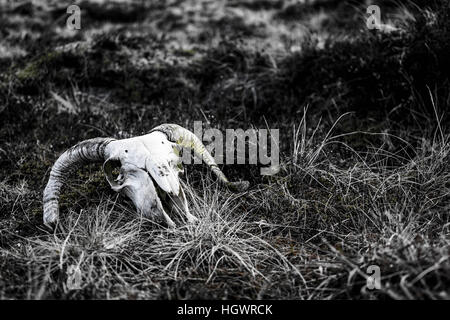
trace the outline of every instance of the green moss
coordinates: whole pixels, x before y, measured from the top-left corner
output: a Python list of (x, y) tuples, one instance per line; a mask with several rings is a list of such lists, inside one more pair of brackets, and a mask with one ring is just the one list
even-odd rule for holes
[(41, 216), (43, 211), (42, 205), (38, 205), (40, 206), (32, 207), (30, 210), (33, 216)]
[(82, 207), (88, 206), (88, 200), (100, 200), (100, 194), (104, 192), (108, 192), (110, 189), (103, 174), (100, 170), (92, 172), (93, 171), (86, 168), (78, 169), (72, 176), (68, 183), (68, 187), (64, 188), (60, 196), (60, 206), (63, 211), (77, 204)]
[(27, 181), (32, 182), (36, 184), (40, 183), (40, 179), (36, 179), (36, 177), (43, 177), (48, 169), (53, 164), (48, 161), (43, 161), (36, 159), (33, 159), (26, 161), (21, 164), (15, 174), (21, 179), (25, 178)]
[(49, 52), (42, 55), (35, 60), (28, 63), (24, 68), (17, 71), (16, 74), (17, 78), (21, 81), (32, 81), (37, 80), (43, 77), (47, 71), (48, 67), (57, 59), (61, 56), (61, 53), (52, 51), (54, 52)]
[(180, 56), (191, 57), (195, 55), (196, 51), (193, 49), (185, 49), (181, 50), (175, 50), (175, 54)]

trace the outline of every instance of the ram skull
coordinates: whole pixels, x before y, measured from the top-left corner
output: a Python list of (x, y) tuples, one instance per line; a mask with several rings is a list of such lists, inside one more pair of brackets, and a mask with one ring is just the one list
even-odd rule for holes
[(127, 139), (118, 140), (110, 138), (96, 138), (83, 141), (64, 152), (57, 160), (51, 169), (50, 176), (43, 195), (43, 218), (45, 226), (53, 226), (59, 219), (59, 197), (62, 187), (66, 181), (69, 173), (83, 164), (95, 162), (103, 162), (103, 171), (109, 184), (114, 191), (123, 193), (132, 200), (139, 214), (160, 222), (164, 222), (170, 227), (175, 227), (174, 223), (165, 210), (161, 198), (166, 204), (184, 214), (189, 223), (198, 219), (190, 213), (185, 194), (179, 180), (179, 175), (183, 170), (180, 153), (183, 147), (192, 149), (196, 155), (208, 165), (221, 182), (234, 191), (242, 191), (247, 189), (249, 185), (248, 181), (230, 182), (219, 168), (199, 138), (187, 129), (175, 124), (163, 124), (153, 129), (148, 134)]

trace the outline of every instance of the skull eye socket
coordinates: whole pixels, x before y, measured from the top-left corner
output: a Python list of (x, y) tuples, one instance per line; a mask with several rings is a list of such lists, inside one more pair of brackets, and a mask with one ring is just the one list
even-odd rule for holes
[(103, 165), (103, 170), (107, 180), (112, 187), (115, 187), (119, 186), (122, 182), (119, 178), (121, 171), (121, 163), (119, 160), (113, 159), (108, 159)]

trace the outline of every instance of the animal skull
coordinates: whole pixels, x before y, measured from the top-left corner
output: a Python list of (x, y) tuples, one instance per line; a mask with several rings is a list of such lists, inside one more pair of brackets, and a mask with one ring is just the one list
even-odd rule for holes
[(98, 138), (86, 140), (65, 151), (58, 159), (52, 167), (49, 180), (43, 194), (43, 217), (45, 225), (50, 226), (58, 222), (59, 212), (59, 195), (69, 173), (74, 169), (85, 163), (96, 162), (103, 162), (103, 171), (109, 184), (114, 191), (123, 193), (131, 199), (137, 210), (138, 214), (161, 221), (165, 221), (169, 227), (175, 227), (174, 223), (165, 210), (161, 201), (160, 197), (168, 198), (168, 205), (185, 214), (188, 222), (193, 222), (198, 219), (190, 213), (185, 195), (179, 180), (179, 173), (184, 171), (181, 164), (180, 151), (182, 147), (193, 149), (195, 154), (205, 162), (217, 176), (219, 180), (233, 190), (240, 191), (247, 189), (249, 185), (248, 181), (230, 182), (219, 168), (199, 138), (186, 129), (174, 124), (164, 124), (155, 128), (145, 135), (127, 139), (117, 140), (110, 138)]

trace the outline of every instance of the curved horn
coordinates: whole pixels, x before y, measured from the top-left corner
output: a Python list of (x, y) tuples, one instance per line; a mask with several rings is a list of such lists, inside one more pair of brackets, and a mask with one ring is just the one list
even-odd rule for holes
[(163, 132), (167, 136), (169, 140), (183, 147), (193, 149), (195, 154), (205, 162), (219, 179), (223, 183), (230, 189), (233, 191), (245, 191), (249, 186), (249, 182), (247, 181), (230, 182), (217, 165), (215, 161), (202, 142), (194, 133), (176, 124), (163, 124), (150, 131), (158, 131)]
[(80, 142), (63, 153), (56, 161), (51, 170), (49, 179), (43, 194), (43, 214), (44, 224), (49, 226), (57, 221), (59, 214), (59, 197), (61, 189), (65, 182), (69, 173), (83, 164), (92, 162), (103, 161), (105, 149), (108, 143), (114, 140), (110, 138), (95, 138)]

